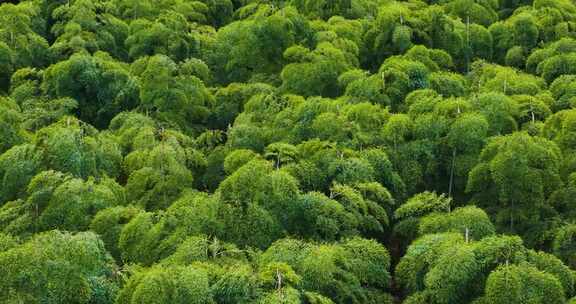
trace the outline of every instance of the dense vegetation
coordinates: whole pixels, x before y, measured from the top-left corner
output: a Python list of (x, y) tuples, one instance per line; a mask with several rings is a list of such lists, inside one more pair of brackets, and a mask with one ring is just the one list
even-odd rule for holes
[(0, 303), (171, 304), (296, 303), (309, 304), (395, 303), (418, 304), (576, 304), (576, 2), (570, 0), (29, 0), (4, 2), (0, 7)]

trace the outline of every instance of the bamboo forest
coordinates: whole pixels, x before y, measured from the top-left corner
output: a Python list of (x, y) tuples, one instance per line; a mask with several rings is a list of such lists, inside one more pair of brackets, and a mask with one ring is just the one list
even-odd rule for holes
[(576, 304), (576, 0), (4, 0), (0, 2), (0, 304)]

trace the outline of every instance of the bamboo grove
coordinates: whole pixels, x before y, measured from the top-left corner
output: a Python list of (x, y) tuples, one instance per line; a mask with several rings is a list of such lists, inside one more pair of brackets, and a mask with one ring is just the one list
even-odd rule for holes
[(274, 304), (511, 304), (576, 304), (576, 2), (570, 0), (27, 0), (0, 3), (0, 303), (17, 304)]

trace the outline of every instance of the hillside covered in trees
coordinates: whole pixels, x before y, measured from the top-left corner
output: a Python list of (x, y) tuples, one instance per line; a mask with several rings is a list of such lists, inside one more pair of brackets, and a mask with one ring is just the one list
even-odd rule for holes
[(0, 6), (0, 304), (393, 304), (576, 304), (576, 2), (572, 0), (28, 0), (3, 2)]

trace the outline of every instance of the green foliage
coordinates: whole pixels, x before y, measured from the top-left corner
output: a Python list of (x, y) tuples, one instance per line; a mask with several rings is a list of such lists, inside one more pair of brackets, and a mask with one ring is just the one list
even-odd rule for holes
[(92, 54), (98, 51), (105, 51), (117, 58), (126, 59), (126, 53), (124, 47), (124, 41), (127, 38), (129, 29), (127, 24), (122, 20), (111, 14), (111, 8), (106, 5), (105, 1), (93, 1), (77, 0), (72, 3), (67, 5), (61, 5), (52, 11), (53, 24), (50, 32), (57, 38), (50, 48), (56, 57), (62, 60), (74, 53), (78, 53), (87, 52)]
[(182, 61), (196, 54), (196, 42), (193, 36), (190, 32), (190, 25), (188, 24), (185, 16), (176, 11), (168, 11), (158, 16), (156, 20), (136, 19), (130, 23), (129, 35), (125, 42), (130, 58), (137, 59), (144, 56), (151, 56), (156, 54), (160, 54), (168, 56), (176, 61)]
[(385, 60), (383, 64), (380, 67), (379, 72), (383, 77), (385, 85), (385, 90), (390, 99), (396, 101), (396, 104), (392, 104), (392, 109), (396, 109), (400, 106), (398, 104), (405, 98), (407, 94), (414, 90), (425, 88), (429, 87), (429, 78), (430, 70), (424, 63), (399, 56), (394, 56)]
[(42, 129), (35, 134), (34, 143), (38, 151), (43, 154), (44, 166), (51, 169), (72, 174), (79, 177), (86, 178), (89, 176), (101, 177), (106, 175), (114, 178), (120, 174), (122, 157), (121, 152), (113, 137), (111, 137), (104, 133), (99, 133), (92, 126), (88, 125), (81, 121), (70, 117), (66, 117), (55, 123)]
[(574, 248), (576, 240), (576, 226), (572, 225), (566, 225), (558, 230), (555, 236), (553, 244), (553, 251), (556, 256), (560, 258), (563, 262), (572, 267), (576, 264), (576, 257)]
[[(323, 41), (317, 45), (316, 49), (312, 50), (306, 50), (306, 55), (300, 56), (299, 60), (293, 63), (286, 65), (281, 74), (281, 78), (283, 82), (282, 87), (286, 92), (298, 94), (304, 96), (326, 96), (330, 97), (337, 96), (339, 92), (338, 83), (338, 78), (341, 74), (354, 67), (354, 62), (346, 58), (346, 50), (339, 49), (336, 41)], [(296, 51), (292, 48), (300, 48), (294, 47), (286, 50), (284, 56), (288, 59), (295, 57), (292, 53)]]
[(219, 88), (214, 95), (214, 104), (208, 122), (211, 126), (221, 129), (224, 129), (228, 127), (233, 123), (235, 118), (243, 111), (245, 103), (254, 95), (263, 94), (269, 94), (273, 92), (274, 88), (269, 85), (261, 83), (247, 84), (233, 83), (228, 86), (223, 88)]
[(336, 303), (373, 303), (386, 296), (371, 288), (387, 286), (389, 277), (388, 268), (390, 264), (389, 256), (386, 249), (374, 241), (352, 238), (335, 245), (314, 245), (291, 239), (281, 240), (275, 243), (263, 253), (261, 263), (279, 262), (289, 264), (297, 273), (302, 271), (302, 284), (305, 289), (319, 292), (326, 295)]
[(232, 152), (228, 155), (224, 161), (224, 169), (227, 174), (231, 174), (233, 173), (244, 165), (248, 163), (253, 159), (258, 157), (258, 154), (250, 150), (244, 149), (237, 149)]
[(1, 129), (0, 153), (1, 154), (13, 146), (14, 146), (23, 142), (25, 137), (20, 127), (22, 122), (22, 115), (18, 106), (18, 105), (13, 102), (9, 99), (2, 99), (0, 103), (0, 109), (2, 110), (0, 123)]
[(93, 216), (99, 211), (110, 206), (125, 204), (125, 194), (123, 188), (111, 179), (105, 178), (97, 182), (93, 179), (86, 181), (55, 171), (43, 171), (30, 180), (26, 193), (26, 201), (19, 200), (7, 203), (0, 209), (1, 227), (4, 231), (16, 234), (29, 234), (44, 230), (59, 229), (71, 231), (81, 231), (87, 229)]
[(425, 273), (432, 265), (438, 257), (437, 255), (448, 248), (454, 248), (455, 244), (461, 243), (463, 240), (461, 234), (450, 233), (448, 234), (432, 234), (421, 237), (411, 244), (406, 253), (396, 267), (395, 272), (399, 284), (404, 287), (407, 292), (412, 293), (425, 288)]
[(517, 124), (514, 118), (518, 111), (517, 104), (514, 103), (514, 100), (509, 98), (503, 94), (497, 93), (486, 93), (478, 96), (472, 100), (473, 105), (485, 116), (489, 124), (489, 133), (494, 135), (511, 133), (517, 129)]
[(173, 60), (166, 56), (160, 55), (156, 55), (152, 57), (144, 57), (134, 62), (131, 68), (132, 72), (139, 77), (140, 95), (140, 107), (147, 112), (153, 112), (158, 119), (165, 122), (169, 125), (192, 131), (199, 129), (196, 125), (202, 123), (209, 115), (209, 106), (212, 100), (211, 96), (200, 79), (194, 75), (191, 75), (183, 66), (179, 67)]
[(0, 74), (0, 87), (5, 92), (9, 86), (10, 78), (13, 72), (14, 68), (14, 55), (11, 49), (4, 42), (0, 42), (0, 67), (2, 67), (2, 74)]
[(497, 201), (500, 205), (492, 211), (488, 209), (497, 219), (496, 224), (511, 231), (526, 232), (528, 222), (522, 219), (530, 214), (537, 217), (541, 216), (539, 210), (553, 190), (561, 184), (560, 175), (560, 151), (554, 143), (539, 137), (532, 137), (525, 133), (515, 133), (511, 135), (496, 137), (486, 145), (482, 152), (479, 163), (471, 172), (468, 182), (467, 191), (474, 193), (477, 201), (481, 207), (486, 203)]
[(206, 271), (191, 266), (185, 267), (180, 266), (167, 268), (158, 267), (147, 269), (136, 269), (125, 286), (118, 295), (115, 303), (192, 303), (196, 304), (207, 303), (212, 303), (210, 293), (208, 278)]
[(535, 96), (536, 95), (546, 88), (545, 81), (542, 79), (533, 75), (520, 71), (510, 67), (491, 64), (481, 61), (477, 61), (472, 66), (472, 82), (471, 86), (474, 90), (476, 87), (479, 92), (499, 92), (508, 95), (516, 95), (523, 94)]
[(240, 265), (229, 272), (227, 276), (222, 277), (214, 284), (213, 289), (214, 297), (218, 303), (249, 303), (256, 298), (257, 286), (257, 278), (250, 267)]
[(118, 243), (123, 227), (141, 212), (141, 210), (132, 206), (117, 206), (104, 209), (100, 211), (95, 215), (90, 224), (90, 229), (99, 235), (106, 247), (106, 248), (115, 259), (119, 260), (121, 256), (121, 253), (118, 247)]
[(458, 74), (447, 73), (443, 72), (437, 72), (431, 74), (429, 79), (430, 83), (430, 87), (436, 91), (441, 95), (449, 97), (453, 97), (464, 96), (466, 92), (465, 83), (464, 78)]
[(551, 83), (558, 77), (562, 75), (573, 74), (570, 63), (574, 60), (573, 52), (575, 45), (574, 40), (567, 38), (563, 38), (547, 46), (546, 48), (535, 50), (527, 59), (526, 67), (528, 71), (535, 72), (549, 83)]
[(78, 101), (79, 118), (102, 128), (107, 126), (108, 122), (119, 112), (135, 108), (138, 103), (138, 86), (134, 78), (125, 67), (103, 53), (98, 53), (92, 56), (79, 53), (50, 67), (45, 71), (42, 86), (43, 91), (52, 98), (70, 97)]
[(554, 141), (562, 150), (567, 151), (573, 151), (575, 145), (573, 137), (574, 135), (572, 129), (573, 122), (576, 116), (574, 115), (576, 112), (572, 110), (564, 110), (556, 113), (546, 120), (543, 129), (543, 135), (550, 140)]
[(296, 10), (288, 7), (263, 18), (256, 18), (243, 20), (231, 23), (219, 30), (212, 44), (213, 49), (207, 56), (207, 61), (213, 65), (217, 79), (224, 82), (239, 81), (245, 81), (257, 75), (264, 78), (275, 77), (270, 75), (279, 72), (284, 62), (282, 56), (285, 50), (293, 44), (301, 41), (305, 43), (312, 39), (309, 25), (302, 16), (298, 14)]
[(11, 97), (21, 106), (23, 115), (21, 125), (24, 129), (35, 131), (58, 121), (65, 116), (71, 115), (76, 112), (78, 106), (78, 102), (71, 98), (67, 97), (55, 99), (51, 99), (45, 96), (41, 96), (41, 84), (43, 72), (32, 68), (23, 68), (18, 70), (12, 75), (11, 84)]
[(432, 212), (446, 212), (450, 210), (451, 199), (446, 197), (443, 194), (439, 195), (435, 193), (428, 192), (424, 192), (414, 196), (408, 200), (395, 211), (395, 218), (401, 220), (410, 217), (419, 217)]
[(124, 189), (112, 180), (105, 179), (96, 184), (93, 180), (84, 181), (77, 179), (72, 179), (63, 183), (56, 188), (54, 190), (48, 204), (38, 219), (41, 227), (47, 230), (52, 229), (61, 229), (70, 231), (79, 230), (86, 230), (95, 214), (99, 211), (108, 207), (124, 204), (125, 200)]
[(561, 285), (554, 276), (540, 272), (533, 267), (521, 265), (513, 265), (509, 266), (504, 266), (491, 273), (487, 280), (486, 287), (486, 299), (492, 303), (507, 303), (523, 301), (528, 301), (532, 303), (564, 303), (566, 299)]
[(3, 30), (0, 35), (0, 41), (3, 42), (3, 59), (6, 60), (9, 52), (6, 47), (10, 48), (13, 60), (13, 64), (15, 68), (30, 66), (43, 67), (47, 64), (50, 57), (49, 46), (46, 37), (42, 36), (44, 29), (42, 24), (44, 20), (39, 14), (38, 8), (30, 2), (25, 2), (17, 5), (10, 3), (6, 3), (0, 6), (0, 21), (3, 25)]
[(421, 218), (436, 214), (440, 216), (450, 211), (452, 200), (443, 194), (439, 195), (433, 192), (422, 192), (411, 197), (394, 211), (394, 218), (396, 221), (394, 227), (394, 234), (403, 239), (402, 244), (406, 246), (419, 235)]
[[(113, 234), (111, 242), (117, 238), (117, 243), (108, 246), (117, 245), (123, 261), (150, 265), (170, 255), (190, 236), (201, 234), (213, 235), (220, 234), (222, 224), (217, 219), (219, 205), (213, 199), (202, 194), (186, 193), (165, 211), (156, 213), (148, 212), (139, 212), (130, 217), (128, 222), (114, 224), (120, 229), (119, 235)], [(94, 228), (107, 214), (106, 209), (95, 218), (92, 224)]]
[(303, 211), (302, 218), (295, 227), (299, 233), (314, 239), (323, 239), (336, 240), (342, 236), (353, 235), (355, 232), (355, 228), (358, 224), (357, 219), (351, 214), (346, 212), (344, 206), (320, 193), (311, 192), (301, 196), (299, 203)]
[(295, 218), (296, 206), (292, 203), (299, 193), (297, 183), (293, 177), (281, 171), (272, 171), (271, 164), (263, 160), (254, 159), (240, 168), (222, 182), (218, 189), (218, 199), (223, 205), (219, 216), (226, 225), (225, 230), (226, 239), (234, 240), (237, 245), (250, 245), (265, 248), (272, 242), (274, 238), (282, 235), (282, 226), (289, 228)]
[(469, 239), (478, 240), (495, 233), (495, 228), (486, 214), (483, 210), (473, 206), (458, 208), (449, 214), (433, 213), (422, 218), (419, 225), (419, 234), (423, 235), (427, 234), (445, 232), (457, 232), (467, 234), (469, 234)]
[(41, 155), (30, 143), (13, 147), (1, 155), (0, 156), (0, 175), (2, 178), (2, 186), (0, 192), (0, 202), (5, 202), (15, 199), (21, 195), (32, 178), (41, 167)]
[[(113, 124), (118, 123), (118, 132), (121, 137), (125, 137), (128, 142), (124, 144), (133, 149), (124, 159), (124, 165), (128, 178), (126, 185), (129, 200), (145, 209), (152, 210), (167, 208), (182, 192), (193, 184), (195, 174), (200, 174), (207, 165), (207, 161), (202, 153), (192, 147), (192, 140), (184, 134), (161, 128), (157, 130), (151, 119), (140, 116), (132, 116), (123, 121), (113, 121)], [(139, 126), (139, 121), (151, 125), (145, 126)]]
[(407, 303), (426, 301), (434, 303), (516, 303), (528, 298), (535, 303), (564, 303), (566, 295), (573, 292), (574, 278), (570, 270), (556, 258), (548, 254), (530, 251), (523, 247), (522, 242), (518, 237), (494, 236), (485, 238), (478, 242), (471, 242), (463, 238), (462, 234), (446, 233), (442, 234), (428, 234), (415, 241), (397, 266), (396, 273), (398, 280), (411, 295)]
[(576, 143), (576, 4), (567, 0), (144, 0), (13, 0), (0, 3), (0, 303), (84, 303), (89, 304), (184, 303), (337, 304), (416, 303), (420, 304), (567, 303), (575, 301)]
[(566, 296), (570, 296), (574, 294), (575, 287), (575, 278), (573, 272), (569, 266), (571, 264), (564, 264), (560, 259), (553, 255), (548, 253), (542, 252), (528, 251), (528, 261), (533, 265), (539, 270), (546, 273), (554, 275), (559, 281), (562, 285)]
[(550, 90), (555, 100), (554, 99), (553, 109), (557, 110), (561, 110), (570, 108), (572, 104), (573, 93), (574, 91), (573, 85), (573, 81), (571, 81), (575, 78), (571, 75), (563, 75), (554, 80), (550, 86)]
[(377, 3), (370, 1), (355, 1), (345, 0), (329, 1), (327, 0), (323, 1), (301, 0), (292, 0), (286, 2), (295, 6), (298, 10), (306, 14), (311, 18), (317, 17), (327, 19), (333, 16), (343, 16), (350, 19), (362, 17), (372, 10), (376, 8)]
[(13, 247), (0, 253), (0, 271), (1, 275), (0, 285), (4, 292), (0, 296), (1, 301), (14, 304), (23, 298), (28, 301), (50, 303), (65, 301), (71, 303), (112, 303), (119, 288), (115, 276), (117, 268), (98, 237), (94, 233), (88, 232), (72, 234), (56, 231), (52, 231), (36, 235), (28, 241)]

